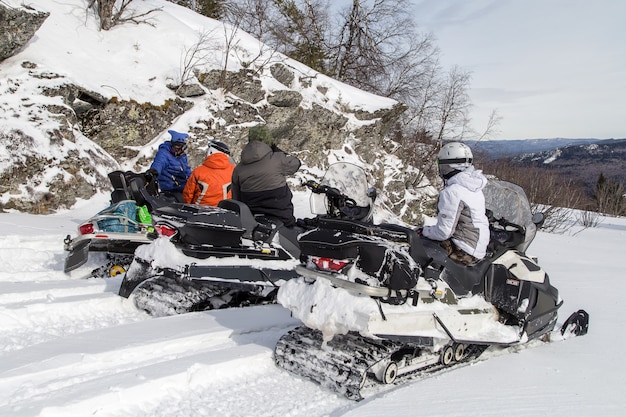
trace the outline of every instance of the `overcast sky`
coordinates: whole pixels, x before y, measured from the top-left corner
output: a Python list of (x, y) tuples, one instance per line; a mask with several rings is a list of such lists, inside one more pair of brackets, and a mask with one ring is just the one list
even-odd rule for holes
[(496, 109), (502, 118), (498, 135), (493, 139), (564, 138), (626, 138), (626, 0), (414, 0), (417, 23), (422, 30), (433, 33), (441, 50), (443, 64), (447, 67), (458, 65), (472, 74), (471, 96), (474, 107), (472, 114), (474, 128), (479, 131), (484, 129), (489, 114)]

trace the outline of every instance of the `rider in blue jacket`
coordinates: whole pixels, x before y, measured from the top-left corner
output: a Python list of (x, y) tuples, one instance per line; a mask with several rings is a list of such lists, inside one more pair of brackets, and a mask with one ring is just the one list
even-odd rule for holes
[(185, 152), (186, 148), (186, 141), (189, 135), (172, 130), (167, 130), (171, 137), (171, 141), (164, 142), (160, 145), (154, 160), (149, 170), (153, 175), (157, 176), (157, 180), (160, 190), (163, 195), (174, 197), (178, 202), (183, 202), (182, 192), (191, 173), (191, 169)]

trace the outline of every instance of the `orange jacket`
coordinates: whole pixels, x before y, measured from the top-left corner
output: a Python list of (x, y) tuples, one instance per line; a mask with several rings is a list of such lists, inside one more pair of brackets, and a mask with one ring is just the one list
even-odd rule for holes
[(186, 203), (217, 206), (220, 201), (227, 198), (232, 198), (231, 188), (232, 174), (235, 165), (231, 163), (229, 157), (223, 153), (216, 153), (206, 157), (203, 164), (194, 169), (189, 178), (182, 193), (184, 202)]

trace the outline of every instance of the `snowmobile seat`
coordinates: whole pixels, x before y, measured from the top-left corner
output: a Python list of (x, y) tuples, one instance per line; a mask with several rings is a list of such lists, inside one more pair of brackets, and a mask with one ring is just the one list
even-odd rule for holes
[(471, 295), (483, 292), (483, 279), (487, 270), (491, 266), (492, 257), (486, 257), (475, 264), (470, 266), (456, 262), (450, 258), (444, 248), (441, 247), (438, 241), (429, 240), (425, 238), (421, 240), (427, 256), (431, 259), (430, 264), (432, 268), (441, 270), (442, 274), (441, 278), (446, 282), (457, 296), (461, 297), (467, 295)]
[(129, 190), (127, 185), (126, 178), (123, 171), (117, 171), (109, 172), (108, 177), (114, 190), (111, 193), (111, 205), (125, 200), (131, 200), (132, 198)]
[(240, 201), (231, 199), (225, 199), (218, 202), (218, 207), (228, 210), (232, 211), (238, 214), (240, 218), (242, 227), (245, 229), (243, 236), (244, 238), (253, 239), (253, 233), (255, 229), (259, 226), (259, 224), (252, 214), (248, 206), (244, 203)]
[(151, 213), (158, 208), (174, 203), (175, 199), (162, 196), (151, 195), (145, 186), (143, 177), (139, 175), (131, 178), (128, 182), (132, 198), (135, 200), (138, 206), (147, 206), (149, 211)]

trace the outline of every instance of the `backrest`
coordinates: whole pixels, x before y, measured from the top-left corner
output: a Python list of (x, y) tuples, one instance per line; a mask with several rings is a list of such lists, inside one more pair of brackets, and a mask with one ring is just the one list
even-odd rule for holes
[(252, 239), (254, 229), (258, 226), (258, 222), (255, 219), (247, 205), (240, 201), (231, 199), (222, 200), (218, 203), (218, 207), (235, 212), (240, 216), (242, 226), (245, 230), (243, 237), (245, 238)]
[(128, 184), (131, 196), (131, 199), (135, 200), (138, 206), (147, 206), (150, 212), (160, 207), (174, 203), (174, 199), (156, 195), (158, 196), (151, 195), (145, 187), (143, 179), (139, 176), (135, 176), (130, 179)]
[(113, 171), (108, 174), (108, 177), (113, 187), (113, 191), (111, 193), (111, 204), (117, 203), (121, 201), (133, 199), (127, 185), (126, 178), (123, 171)]

